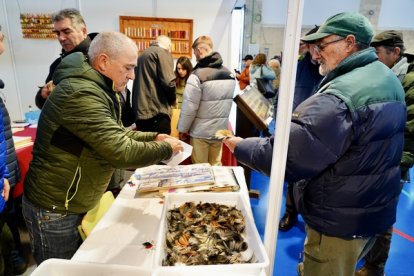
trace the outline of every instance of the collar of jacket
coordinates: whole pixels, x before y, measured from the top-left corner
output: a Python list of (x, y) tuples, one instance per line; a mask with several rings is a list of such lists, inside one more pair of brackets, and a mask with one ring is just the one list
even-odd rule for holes
[(62, 59), (63, 58), (68, 55), (75, 52), (82, 52), (87, 55), (88, 51), (91, 41), (91, 39), (87, 36), (81, 43), (76, 46), (73, 50), (69, 52), (65, 52), (63, 47), (60, 55)]
[(349, 56), (339, 63), (337, 67), (326, 76), (321, 82), (320, 87), (332, 80), (353, 70), (357, 68), (362, 67), (379, 59), (378, 58), (375, 52), (375, 48), (369, 46), (369, 48), (356, 52)]
[(223, 62), (223, 61), (220, 54), (217, 52), (213, 52), (213, 53), (207, 56), (202, 59), (200, 59), (194, 69), (194, 70), (198, 68), (203, 68), (207, 67), (214, 68), (219, 68), (222, 66)]

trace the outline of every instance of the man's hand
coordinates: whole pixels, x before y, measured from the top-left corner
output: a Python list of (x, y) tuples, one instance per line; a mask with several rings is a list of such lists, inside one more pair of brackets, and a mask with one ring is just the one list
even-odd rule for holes
[(170, 135), (159, 133), (161, 134), (159, 134), (155, 137), (154, 141), (163, 141), (167, 138), (171, 137)]
[(239, 142), (240, 142), (244, 139), (240, 137), (229, 137), (224, 139), (223, 142), (229, 149), (233, 154), (235, 148)]
[(55, 86), (53, 83), (53, 81), (49, 81), (49, 82), (45, 84), (42, 88), (41, 93), (41, 95), (43, 99), (47, 99), (52, 91), (54, 90)]
[(6, 200), (4, 201), (7, 201), (9, 197), (10, 187), (8, 179), (4, 179), (4, 185), (2, 193), (2, 197)]
[(165, 134), (158, 134), (155, 139), (155, 141), (163, 141), (169, 143), (172, 148), (173, 152), (173, 154), (174, 154), (184, 150), (183, 149), (181, 142), (177, 139), (169, 135)]

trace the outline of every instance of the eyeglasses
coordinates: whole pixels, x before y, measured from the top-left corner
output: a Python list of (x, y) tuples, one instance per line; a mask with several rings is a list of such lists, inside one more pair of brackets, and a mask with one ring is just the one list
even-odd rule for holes
[(322, 52), (324, 49), (326, 47), (331, 44), (344, 40), (346, 38), (342, 38), (328, 42), (317, 45), (314, 45), (314, 49), (318, 54)]

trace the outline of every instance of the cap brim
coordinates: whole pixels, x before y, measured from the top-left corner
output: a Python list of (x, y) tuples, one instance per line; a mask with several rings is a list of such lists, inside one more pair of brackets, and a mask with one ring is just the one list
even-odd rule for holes
[(314, 41), (319, 40), (330, 35), (333, 35), (329, 33), (317, 33), (319, 32), (315, 33), (302, 37), (301, 40), (305, 42), (310, 42)]

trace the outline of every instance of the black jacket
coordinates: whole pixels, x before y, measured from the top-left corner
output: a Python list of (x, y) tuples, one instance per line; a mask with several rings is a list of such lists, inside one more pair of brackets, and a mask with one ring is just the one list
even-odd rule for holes
[[(65, 52), (62, 48), (62, 51), (59, 57), (51, 64), (49, 69), (49, 73), (45, 81), (45, 84), (52, 80), (53, 76), (54, 73), (57, 67), (65, 56), (75, 52), (81, 52), (87, 55), (88, 51), (91, 41), (90, 35), (86, 38), (70, 52)], [(46, 100), (41, 95), (41, 90), (42, 88), (40, 87), (37, 93), (35, 98), (35, 102), (36, 106), (40, 109), (42, 109), (44, 104)]]

